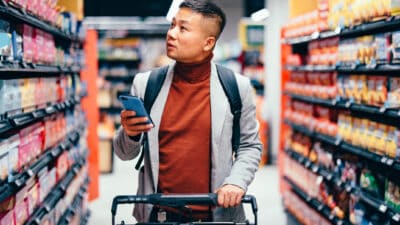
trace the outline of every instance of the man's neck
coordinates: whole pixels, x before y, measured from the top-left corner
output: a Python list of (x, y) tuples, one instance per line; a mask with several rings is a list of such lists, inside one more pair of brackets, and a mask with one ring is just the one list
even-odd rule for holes
[(174, 69), (175, 74), (180, 78), (188, 82), (193, 83), (199, 82), (204, 80), (208, 78), (210, 76), (211, 70), (211, 59), (213, 58), (213, 54), (211, 54), (202, 60), (198, 62), (189, 63), (177, 62)]

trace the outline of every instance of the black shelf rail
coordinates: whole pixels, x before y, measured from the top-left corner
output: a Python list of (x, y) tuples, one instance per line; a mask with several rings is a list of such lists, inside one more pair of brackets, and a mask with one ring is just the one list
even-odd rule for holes
[(8, 5), (4, 0), (0, 0), (0, 14), (1, 16), (13, 21), (20, 23), (25, 23), (40, 29), (54, 35), (55, 36), (64, 40), (70, 41), (73, 42), (81, 43), (83, 42), (80, 38), (75, 35), (72, 35), (63, 31), (60, 29), (32, 15), (31, 15), (20, 9), (17, 9), (13, 7)]
[(290, 185), (294, 193), (298, 196), (305, 202), (313, 209), (318, 212), (329, 221), (333, 224), (336, 225), (351, 225), (351, 223), (347, 220), (343, 220), (332, 214), (332, 210), (327, 206), (316, 199), (312, 197), (307, 194), (302, 190), (289, 178), (285, 176), (284, 178), (286, 182)]
[(63, 214), (60, 218), (57, 224), (58, 225), (67, 225), (69, 224), (72, 217), (78, 213), (79, 213), (79, 206), (80, 204), (81, 206), (84, 195), (87, 191), (89, 180), (87, 179), (84, 183), (81, 188), (76, 195), (73, 200), (71, 204)]
[(400, 119), (400, 109), (389, 109), (381, 107), (370, 106), (361, 104), (353, 103), (349, 101), (342, 101), (334, 99), (322, 99), (318, 98), (299, 95), (286, 92), (284, 93), (292, 98), (292, 99), (302, 101), (307, 103), (316, 104), (333, 108), (341, 110), (349, 110), (353, 112), (358, 113), (366, 114), (374, 116), (376, 118), (380, 118), (381, 122), (383, 119), (383, 117), (387, 117), (391, 119)]
[(390, 31), (395, 29), (400, 26), (400, 19), (395, 17), (391, 17), (384, 20), (376, 21), (362, 24), (352, 27), (341, 29), (337, 29), (334, 31), (316, 32), (310, 35), (294, 38), (284, 39), (283, 42), (292, 45), (297, 45), (306, 44), (312, 41), (316, 40), (320, 40), (333, 37), (349, 38), (381, 32)]
[(141, 61), (141, 59), (139, 58), (134, 58), (132, 59), (100, 59), (98, 60), (99, 64), (123, 64), (127, 66), (130, 65), (138, 65)]
[(113, 82), (119, 82), (128, 83), (132, 83), (134, 76), (132, 75), (118, 76), (108, 75), (104, 77), (105, 79), (105, 80)]
[(85, 165), (86, 161), (84, 158), (82, 158), (76, 162), (75, 163), (69, 171), (64, 177), (62, 181), (57, 184), (55, 188), (53, 188), (51, 192), (45, 199), (39, 208), (37, 208), (33, 214), (32, 214), (30, 219), (24, 224), (27, 225), (40, 225), (43, 218), (53, 209), (54, 209), (57, 204), (65, 194), (67, 190), (68, 187), (79, 172), (81, 168)]
[(287, 225), (303, 225), (296, 217), (289, 209), (285, 209), (285, 211), (287, 218)]
[(68, 66), (46, 65), (42, 65), (30, 63), (10, 62), (0, 62), (0, 79), (10, 79), (17, 78), (34, 77), (41, 76), (39, 77), (50, 76), (58, 76), (62, 74), (72, 74), (79, 73), (83, 68), (79, 66)]
[(322, 177), (329, 182), (333, 183), (333, 184), (349, 193), (353, 193), (354, 195), (359, 196), (362, 201), (367, 204), (373, 208), (377, 211), (391, 218), (393, 222), (398, 223), (400, 222), (400, 213), (398, 213), (393, 209), (392, 209), (383, 201), (377, 198), (362, 190), (358, 187), (354, 187), (347, 182), (343, 182), (339, 177), (332, 172), (316, 164), (311, 162), (307, 157), (305, 157), (291, 149), (286, 149), (285, 151), (288, 156), (312, 172)]
[(74, 96), (74, 97), (63, 102), (52, 105), (45, 108), (41, 108), (31, 112), (26, 113), (22, 113), (8, 117), (0, 121), (0, 137), (7, 136), (10, 131), (16, 130), (21, 128), (26, 125), (44, 118), (44, 117), (49, 116), (55, 113), (65, 111), (65, 110), (74, 106), (80, 102), (80, 97)]
[(285, 66), (286, 69), (290, 71), (299, 72), (338, 72), (344, 74), (369, 74), (386, 75), (389, 73), (392, 75), (398, 75), (398, 72), (400, 72), (400, 64), (378, 64), (372, 66), (360, 65), (338, 66), (311, 65), (299, 66)]
[(26, 170), (16, 176), (13, 182), (4, 184), (1, 187), (2, 191), (0, 193), (0, 203), (6, 200), (12, 196), (16, 194), (31, 180), (44, 168), (46, 167), (61, 155), (64, 151), (68, 151), (72, 146), (77, 144), (85, 128), (85, 127), (81, 126), (76, 130), (67, 135), (65, 139), (60, 143), (56, 146), (48, 150), (31, 166)]
[(292, 127), (292, 129), (303, 134), (320, 141), (337, 147), (337, 149), (343, 152), (350, 153), (361, 157), (369, 161), (374, 163), (378, 166), (383, 166), (383, 167), (395, 172), (400, 173), (400, 162), (392, 158), (385, 156), (377, 154), (366, 149), (361, 148), (350, 144), (338, 138), (332, 137), (316, 132), (314, 132), (303, 126), (297, 125), (289, 121), (285, 120), (285, 123)]
[(88, 224), (91, 213), (89, 209), (88, 209), (85, 215), (84, 216), (81, 221), (81, 225), (87, 225)]

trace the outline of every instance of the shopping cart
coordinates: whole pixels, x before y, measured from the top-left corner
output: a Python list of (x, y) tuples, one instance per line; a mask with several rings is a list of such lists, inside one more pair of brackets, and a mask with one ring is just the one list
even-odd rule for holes
[[(123, 204), (133, 204), (138, 203), (151, 204), (156, 206), (160, 206), (171, 207), (178, 209), (182, 209), (189, 205), (202, 205), (217, 206), (217, 194), (186, 195), (171, 195), (155, 194), (146, 195), (140, 196), (131, 195), (117, 196), (113, 199), (111, 213), (112, 211), (112, 225), (115, 225), (115, 218), (117, 211), (118, 205)], [(156, 225), (160, 224), (165, 225), (180, 225), (184, 224), (193, 225), (257, 225), (257, 211), (258, 211), (256, 199), (253, 195), (247, 195), (243, 197), (242, 202), (243, 203), (251, 204), (252, 211), (254, 216), (254, 224), (247, 221), (243, 223), (227, 222), (201, 222), (179, 223), (175, 222), (153, 223), (136, 223), (136, 225)], [(126, 225), (123, 220), (119, 225)]]

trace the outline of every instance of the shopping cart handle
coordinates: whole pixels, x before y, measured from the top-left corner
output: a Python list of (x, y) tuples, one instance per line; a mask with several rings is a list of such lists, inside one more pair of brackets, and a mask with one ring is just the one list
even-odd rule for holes
[[(177, 208), (182, 207), (189, 205), (205, 205), (216, 206), (218, 198), (217, 194), (213, 193), (208, 194), (197, 194), (181, 195), (183, 194), (176, 195), (154, 194), (137, 196), (131, 195), (125, 195), (117, 196), (113, 199), (111, 211), (112, 213), (113, 225), (114, 223), (115, 217), (117, 210), (118, 204), (131, 204), (140, 203), (165, 206)], [(242, 200), (242, 203), (247, 203), (251, 204), (252, 210), (255, 216), (256, 223), (257, 225), (257, 213), (258, 209), (256, 199), (253, 195), (245, 195)]]

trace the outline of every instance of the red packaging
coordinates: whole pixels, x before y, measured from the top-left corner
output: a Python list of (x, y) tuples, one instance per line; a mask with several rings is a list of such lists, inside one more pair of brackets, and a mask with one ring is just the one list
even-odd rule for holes
[(56, 174), (56, 178), (57, 182), (61, 182), (60, 181), (64, 176), (68, 170), (68, 154), (69, 153), (65, 152), (64, 153), (60, 155), (57, 159), (56, 164), (57, 173)]
[(28, 210), (28, 214), (31, 215), (33, 214), (34, 210), (37, 206), (39, 203), (39, 187), (38, 183), (35, 183), (30, 189), (28, 192), (27, 201)]
[(11, 210), (5, 213), (1, 214), (0, 215), (0, 225), (13, 225), (15, 224), (14, 217), (14, 212), (15, 211)]
[(17, 203), (13, 210), (14, 212), (15, 225), (22, 225), (25, 223), (28, 218), (28, 212), (27, 205), (25, 201), (21, 201), (20, 203)]
[(44, 41), (44, 31), (43, 31), (39, 29), (35, 29), (35, 40), (37, 52), (36, 50), (34, 56), (34, 61), (37, 63), (42, 63), (44, 62), (45, 48), (46, 47)]
[(37, 8), (38, 0), (30, 0), (28, 1), (27, 2), (27, 8), (28, 12), (29, 12), (35, 15), (38, 15)]
[(22, 25), (21, 25), (23, 40), (23, 57), (24, 61), (29, 62), (33, 62), (35, 49), (35, 44), (33, 39), (34, 37), (34, 30), (31, 26), (24, 24)]

